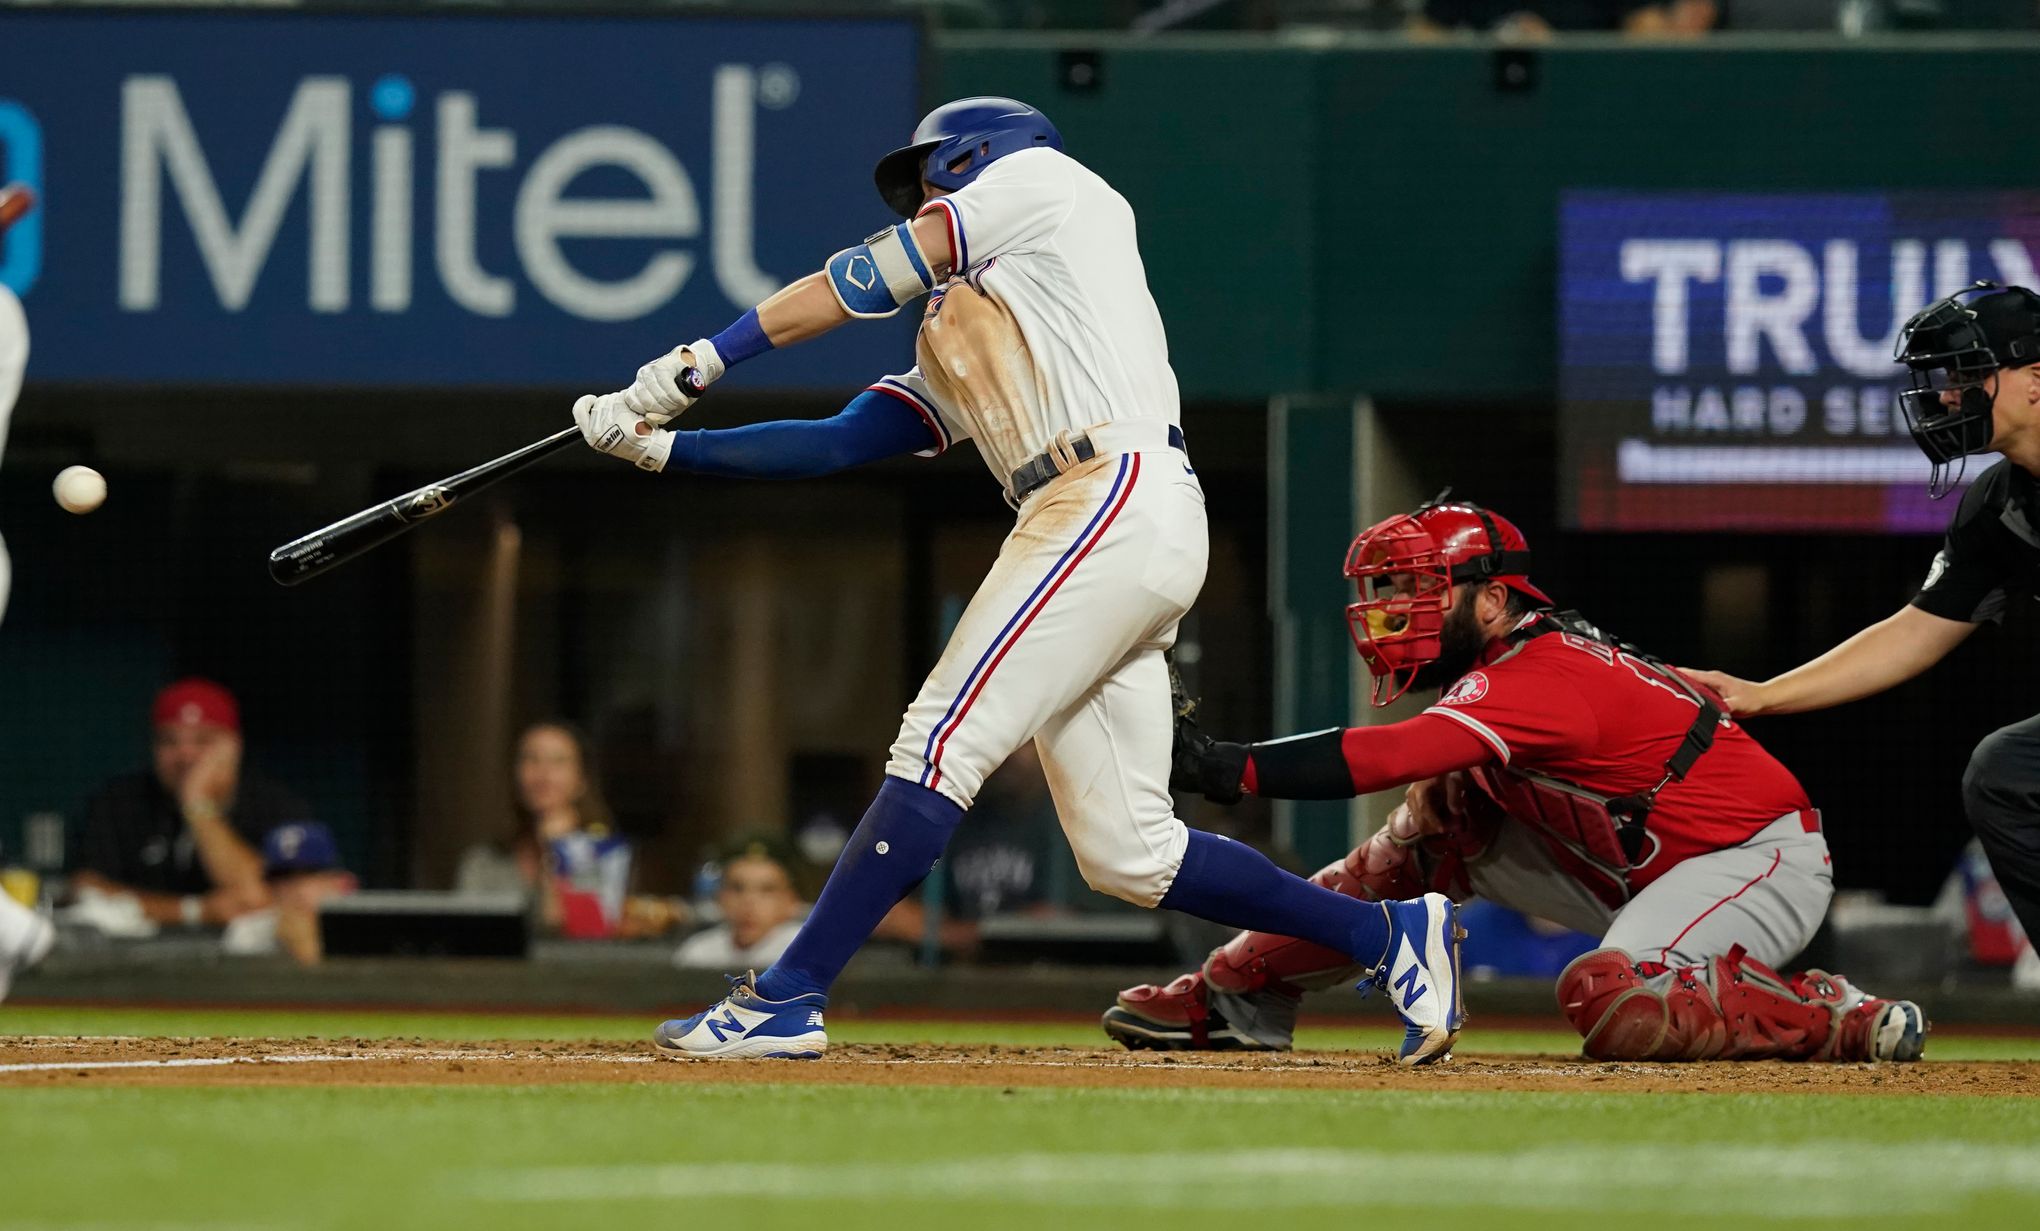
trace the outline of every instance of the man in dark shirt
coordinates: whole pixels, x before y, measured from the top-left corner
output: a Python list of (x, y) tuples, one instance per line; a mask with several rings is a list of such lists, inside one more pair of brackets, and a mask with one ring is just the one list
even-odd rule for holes
[(284, 788), (241, 769), (240, 718), (234, 696), (217, 683), (192, 677), (163, 688), (152, 705), (152, 767), (113, 778), (88, 802), (74, 886), (136, 899), (144, 916), (159, 925), (216, 926), (270, 905), (259, 848), (265, 833), (281, 824), (310, 821), (308, 809)]
[[(1804, 665), (1759, 684), (1711, 671), (1687, 673), (1720, 693), (1737, 716), (1814, 710), (1869, 696), (1914, 677), (1949, 653), (1982, 622), (2000, 620), (2011, 596), (2032, 593), (2040, 576), (2040, 360), (2040, 296), (2024, 288), (1979, 284), (1918, 312), (1900, 333), (1898, 359), (1911, 373), (1911, 386), (1898, 399), (1915, 440), (1933, 464), (1931, 488), (1938, 496), (1953, 488), (1948, 469), (1975, 453), (2003, 453), (1964, 495), (1921, 590), (1907, 606)], [(1978, 744), (1962, 783), (1965, 808), (2008, 900), (2031, 938), (2040, 936), (2040, 715), (1996, 731)]]

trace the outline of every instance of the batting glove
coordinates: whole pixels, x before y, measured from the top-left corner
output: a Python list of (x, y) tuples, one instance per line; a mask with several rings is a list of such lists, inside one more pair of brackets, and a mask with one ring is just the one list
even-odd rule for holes
[(700, 372), (702, 388), (720, 378), (726, 368), (714, 346), (706, 338), (673, 350), (641, 367), (634, 382), (620, 395), (625, 405), (654, 427), (662, 426), (681, 415), (697, 400), (698, 391), (690, 389), (681, 376), (690, 367)]
[(573, 416), (588, 444), (598, 451), (622, 458), (642, 470), (658, 472), (666, 465), (672, 446), (673, 432), (661, 429), (640, 435), (636, 428), (645, 418), (624, 406), (622, 393), (601, 396), (583, 395), (574, 405)]

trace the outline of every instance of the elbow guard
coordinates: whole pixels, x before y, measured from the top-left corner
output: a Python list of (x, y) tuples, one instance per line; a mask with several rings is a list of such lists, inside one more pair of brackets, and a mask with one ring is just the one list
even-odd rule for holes
[(1256, 777), (1256, 794), (1269, 798), (1304, 800), (1351, 799), (1355, 794), (1352, 774), (1343, 752), (1343, 729), (1336, 728), (1249, 745)]
[(931, 290), (935, 282), (931, 267), (916, 241), (910, 223), (901, 223), (871, 236), (862, 243), (834, 254), (824, 266), (829, 285), (840, 306), (851, 316), (861, 318), (884, 318)]

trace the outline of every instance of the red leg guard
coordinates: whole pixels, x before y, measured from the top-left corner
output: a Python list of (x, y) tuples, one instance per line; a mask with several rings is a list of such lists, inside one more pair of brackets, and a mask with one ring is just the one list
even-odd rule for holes
[[(1580, 956), (1561, 974), (1558, 985), (1560, 1008), (1583, 1037), (1583, 1054), (1599, 1060), (1691, 1060), (1716, 1058), (1726, 1047), (1726, 1025), (1704, 978), (1705, 968), (1668, 972), (1657, 966), (1647, 973), (1623, 949), (1605, 948)], [(1650, 986), (1651, 976), (1672, 973), (1672, 987), (1662, 992)]]
[[(1356, 966), (1350, 955), (1290, 937), (1258, 932), (1243, 932), (1210, 954), (1202, 969), (1203, 978), (1216, 990), (1245, 996), (1265, 989), (1288, 995), (1297, 995), (1304, 989), (1328, 985), (1335, 976)], [(1353, 898), (1374, 900), (1362, 883), (1364, 845), (1339, 861), (1326, 866), (1311, 878), (1313, 883)]]
[(1163, 1025), (1179, 1027), (1188, 1031), (1192, 1049), (1203, 1050), (1210, 1047), (1208, 1031), (1209, 1005), (1202, 977), (1195, 972), (1178, 977), (1165, 986), (1143, 985), (1121, 991), (1117, 999), (1121, 1007)]
[[(1717, 1059), (1914, 1060), (1921, 1056), (1928, 1024), (1915, 1004), (1860, 997), (1840, 978), (1816, 970), (1788, 977), (1751, 958), (1739, 945), (1705, 965), (1668, 971), (1654, 964), (1641, 969), (1620, 949), (1600, 949), (1574, 960), (1559, 977), (1559, 1006), (1584, 1039), (1583, 1052), (1592, 1059), (1696, 1061)], [(1659, 992), (1650, 981), (1669, 973), (1670, 986)]]
[(1727, 1024), (1728, 1044), (1723, 1057), (1733, 1059), (1785, 1058), (1806, 1059), (1821, 1053), (1833, 1030), (1839, 1001), (1813, 1001), (1790, 981), (1769, 967), (1748, 957), (1740, 945), (1711, 963), (1713, 991)]
[(1672, 986), (1663, 993), (1668, 1023), (1666, 1035), (1651, 1058), (1666, 1060), (1709, 1060), (1721, 1057), (1728, 1047), (1729, 1026), (1705, 978), (1706, 968), (1685, 968), (1673, 972)]
[(1602, 948), (1577, 957), (1562, 971), (1557, 984), (1559, 1007), (1583, 1039), (1583, 1052), (1590, 1058), (1605, 1060), (1641, 1059), (1649, 1057), (1661, 1044), (1669, 1027), (1666, 1001), (1647, 986), (1630, 955), (1619, 948)]
[(1825, 1045), (1808, 1057), (1813, 1060), (1843, 1062), (1910, 1061), (1921, 1059), (1929, 1025), (1918, 1005), (1908, 1001), (1893, 1001), (1868, 996), (1850, 986), (1845, 978), (1818, 970), (1809, 970), (1791, 978), (1791, 987), (1809, 1001), (1828, 1006), (1836, 1019)]

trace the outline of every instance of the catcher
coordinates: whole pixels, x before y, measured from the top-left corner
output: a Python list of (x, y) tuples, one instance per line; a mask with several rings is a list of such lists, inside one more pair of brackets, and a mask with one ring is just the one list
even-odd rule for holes
[[(1833, 892), (1822, 822), (1798, 781), (1727, 715), (1717, 697), (1555, 604), (1528, 579), (1529, 547), (1517, 528), (1497, 513), (1441, 499), (1367, 529), (1353, 544), (1344, 569), (1359, 587), (1347, 617), (1379, 707), (1414, 689), (1443, 687), (1436, 703), (1410, 720), (1243, 745), (1212, 740), (1184, 715), (1177, 722), (1173, 786), (1231, 803), (1246, 793), (1290, 799), (1346, 798), (1407, 784), (1406, 799), (1379, 833), (1313, 879), (1343, 894), (1375, 901), (1439, 891), (1459, 900), (1477, 895), (1603, 938), (1603, 946), (1571, 962), (1556, 985), (1560, 1006), (1593, 1059), (1917, 1060), (1928, 1028), (1917, 1004), (1875, 998), (1826, 972), (1779, 973), (1815, 933)], [(1199, 972), (1122, 992), (1102, 1021), (1107, 1033), (1131, 1049), (1288, 1049), (1301, 993), (1351, 977), (1344, 955), (1286, 937), (1246, 931), (1212, 953)]]

